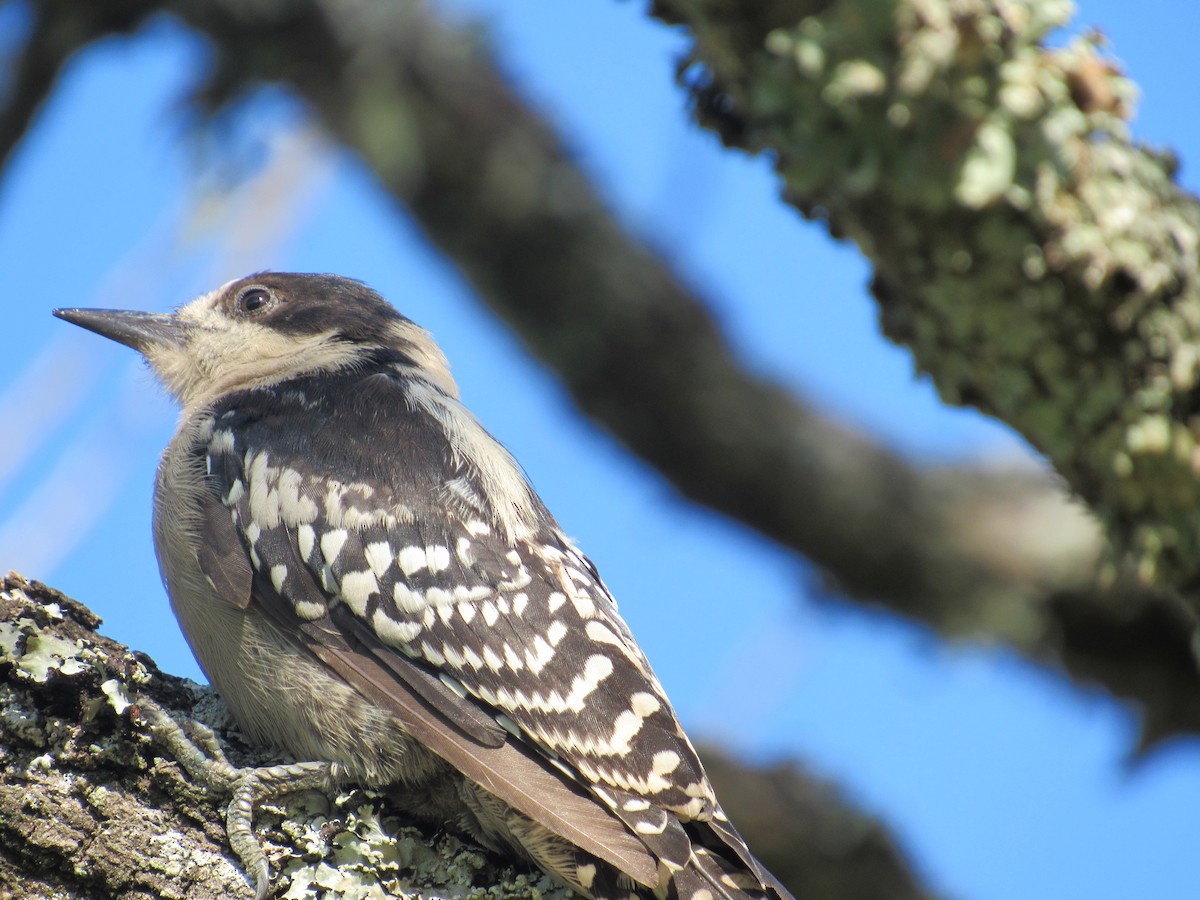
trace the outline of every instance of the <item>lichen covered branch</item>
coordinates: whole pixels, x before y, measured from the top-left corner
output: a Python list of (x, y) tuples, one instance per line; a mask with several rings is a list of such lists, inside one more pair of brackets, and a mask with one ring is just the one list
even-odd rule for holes
[(658, 0), (655, 13), (687, 27), (695, 40), (685, 72), (694, 89), (698, 118), (735, 146), (772, 155), (791, 204), (857, 243), (875, 267), (874, 288), (888, 336), (908, 346), (947, 402), (972, 405), (1011, 424), (1031, 441), (1098, 514), (1143, 581), (1191, 593), (1200, 575), (1200, 454), (1196, 394), (1200, 378), (1199, 205), (1174, 183), (1172, 160), (1134, 144), (1129, 133), (1133, 88), (1088, 36), (1057, 49), (1046, 44), (1048, 33), (1066, 23), (1072, 4), (978, 0), (862, 0), (758, 5)]

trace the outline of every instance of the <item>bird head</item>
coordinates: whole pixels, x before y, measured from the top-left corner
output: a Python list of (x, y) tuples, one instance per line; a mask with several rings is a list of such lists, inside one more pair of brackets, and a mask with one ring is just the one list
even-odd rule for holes
[(351, 369), (376, 357), (380, 351), (389, 351), (418, 367), (425, 378), (450, 395), (458, 396), (446, 359), (427, 332), (402, 315), (376, 292), (356, 280), (328, 274), (259, 273), (230, 282), (169, 313), (98, 309), (55, 309), (53, 315), (140, 351), (166, 388), (187, 408), (205, 404), (229, 392), (275, 384), (300, 376)]

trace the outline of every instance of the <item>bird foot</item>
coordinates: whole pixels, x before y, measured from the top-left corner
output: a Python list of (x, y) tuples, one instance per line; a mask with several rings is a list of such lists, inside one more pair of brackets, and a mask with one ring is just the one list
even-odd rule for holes
[(328, 762), (305, 762), (263, 767), (237, 767), (230, 763), (212, 730), (197, 722), (190, 722), (191, 735), (164, 709), (148, 697), (140, 696), (137, 704), (139, 717), (146, 721), (155, 739), (168, 750), (195, 781), (206, 788), (231, 797), (226, 813), (226, 830), (230, 845), (254, 885), (256, 900), (265, 900), (270, 890), (270, 869), (265, 853), (253, 830), (253, 814), (259, 804), (293, 792), (308, 790), (327, 792), (335, 780), (334, 765)]

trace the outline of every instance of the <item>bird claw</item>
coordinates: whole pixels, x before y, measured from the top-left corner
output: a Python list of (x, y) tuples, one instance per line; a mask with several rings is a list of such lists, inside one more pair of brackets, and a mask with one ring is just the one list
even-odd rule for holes
[(259, 804), (293, 792), (307, 790), (329, 791), (335, 776), (333, 764), (326, 762), (305, 762), (263, 767), (237, 767), (229, 763), (213, 731), (200, 723), (189, 724), (196, 737), (189, 736), (175, 719), (153, 700), (142, 696), (138, 702), (138, 714), (147, 721), (154, 736), (175, 758), (195, 781), (204, 787), (232, 796), (226, 812), (226, 830), (230, 845), (254, 885), (256, 900), (265, 900), (270, 893), (270, 867), (262, 846), (253, 830), (254, 811)]

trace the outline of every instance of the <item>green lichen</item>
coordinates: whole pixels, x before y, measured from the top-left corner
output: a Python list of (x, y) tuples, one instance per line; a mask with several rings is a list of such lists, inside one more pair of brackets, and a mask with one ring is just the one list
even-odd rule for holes
[(196, 847), (187, 836), (174, 829), (166, 829), (159, 834), (149, 837), (154, 845), (152, 851), (145, 854), (145, 864), (153, 870), (173, 879), (183, 880), (198, 872), (220, 868), (228, 869), (231, 882), (242, 879), (240, 873), (235, 876), (233, 864), (220, 853)]
[(134, 703), (124, 683), (117, 679), (108, 679), (100, 685), (101, 692), (107, 697), (109, 704), (119, 716)]
[(19, 676), (40, 683), (46, 682), (53, 672), (69, 676), (86, 671), (95, 660), (95, 654), (81, 643), (68, 641), (40, 632), (38, 623), (32, 619), (24, 617), (12, 622), (0, 623), (0, 662), (11, 663)]
[(970, 208), (983, 208), (1002, 198), (1013, 186), (1017, 157), (1014, 137), (1003, 115), (980, 123), (974, 143), (965, 156), (955, 193), (959, 202)]
[(723, 47), (717, 38), (738, 32), (700, 21), (711, 8), (695, 5), (696, 61), (707, 65), (739, 116), (735, 141), (752, 151), (769, 151), (786, 183), (785, 194), (803, 212), (829, 221), (868, 255), (890, 308), (884, 321), (890, 337), (905, 344), (948, 402), (974, 404), (1022, 432), (1086, 498), (1139, 571), (1170, 585), (1192, 582), (1200, 575), (1200, 428), (1193, 394), (1200, 380), (1200, 207), (1173, 184), (1171, 163), (1133, 144), (1128, 131), (1137, 91), (1088, 33), (1047, 47), (1049, 34), (1066, 26), (1074, 6), (1064, 0), (835, 0), (799, 22), (772, 30), (757, 49)]
[(0, 662), (14, 662), (18, 659), (26, 631), (28, 626), (21, 623), (30, 623), (32, 620), (24, 619), (17, 622), (0, 622)]
[[(569, 895), (543, 875), (501, 868), (476, 848), (447, 833), (432, 843), (421, 832), (395, 817), (384, 813), (385, 807), (375, 792), (358, 789), (337, 794), (323, 813), (316, 813), (315, 798), (293, 797), (276, 814), (285, 816), (278, 824), (286, 839), (270, 841), (272, 849), (268, 851), (279, 867), (280, 896), (289, 900), (312, 900), (446, 897), (459, 898), (541, 898), (559, 900)], [(279, 864), (279, 857), (291, 857)]]

